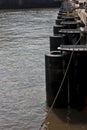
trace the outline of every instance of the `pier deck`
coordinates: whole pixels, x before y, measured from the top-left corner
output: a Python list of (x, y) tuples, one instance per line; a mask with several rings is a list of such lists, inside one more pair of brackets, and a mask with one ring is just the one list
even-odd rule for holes
[(85, 25), (85, 28), (87, 28), (87, 12), (85, 10), (85, 5), (83, 5), (83, 8), (78, 8), (80, 4), (81, 3), (85, 4), (83, 3), (87, 1), (85, 0), (78, 0), (78, 4), (74, 3), (73, 0), (71, 0), (72, 5), (76, 8), (78, 9), (75, 10), (78, 15)]

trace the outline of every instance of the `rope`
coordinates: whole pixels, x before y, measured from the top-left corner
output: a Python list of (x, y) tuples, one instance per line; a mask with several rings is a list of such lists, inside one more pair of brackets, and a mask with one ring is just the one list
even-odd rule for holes
[[(41, 125), (39, 129), (40, 130), (41, 130), (47, 119), (49, 115), (53, 108), (55, 102), (60, 92), (65, 79), (67, 73), (70, 65), (71, 61), (74, 51), (75, 50), (73, 50), (70, 57), (66, 70), (64, 74), (64, 76), (60, 85), (59, 89), (57, 93), (51, 106), (47, 114), (47, 115)], [(81, 36), (75, 44), (76, 46), (78, 44), (81, 38)]]

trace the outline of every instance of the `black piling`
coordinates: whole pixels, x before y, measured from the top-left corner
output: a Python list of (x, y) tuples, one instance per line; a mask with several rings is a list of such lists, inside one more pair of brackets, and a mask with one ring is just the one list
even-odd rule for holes
[(50, 36), (50, 51), (57, 51), (59, 49), (57, 49), (60, 45), (64, 45), (65, 44), (67, 39), (66, 40), (66, 35), (62, 34), (57, 34), (59, 35)]
[(87, 77), (85, 76), (87, 73), (87, 60), (86, 62), (87, 56), (87, 48), (86, 50), (85, 45), (62, 45), (59, 50), (61, 50), (67, 52), (67, 58), (66, 62), (68, 62), (65, 64), (68, 64), (72, 51), (74, 51), (72, 59), (70, 63), (70, 64), (67, 75), (68, 76), (69, 94), (69, 104), (71, 108), (74, 108), (79, 110), (83, 109), (86, 105), (87, 88), (86, 85), (87, 87)]
[(86, 105), (86, 97), (87, 87), (86, 89), (87, 83), (87, 78), (85, 76), (87, 73), (87, 68), (86, 70), (87, 66), (87, 60), (86, 62), (87, 56), (87, 52), (83, 53), (85, 52), (74, 52), (72, 60), (70, 65), (69, 72), (69, 88), (70, 98), (69, 96), (70, 100), (70, 107), (72, 108), (81, 109), (85, 107)]
[(76, 29), (77, 28), (78, 22), (74, 21), (61, 21), (60, 25), (61, 23), (61, 25), (65, 25), (65, 28), (68, 29)]
[(56, 26), (57, 25), (58, 25), (64, 20), (61, 18), (57, 19), (55, 21)]
[[(58, 13), (57, 20), (56, 18), (55, 24), (56, 24), (53, 28), (53, 32), (54, 36), (50, 36), (50, 52), (47, 54), (45, 54), (45, 67), (46, 87), (46, 95), (47, 105), (50, 107), (53, 103), (57, 93), (58, 92), (57, 98), (55, 102), (53, 107), (60, 108), (66, 108), (69, 104), (71, 108), (80, 109), (81, 109), (86, 106), (87, 88), (87, 79), (85, 75), (87, 74), (87, 60), (86, 62), (87, 57), (86, 40), (87, 40), (86, 36), (87, 32), (82, 38), (82, 35), (81, 34), (85, 31), (81, 31), (80, 27), (84, 27), (84, 24), (80, 21), (78, 24), (77, 19), (80, 18), (76, 15), (73, 15), (72, 9), (73, 11), (73, 9), (70, 3), (68, 3), (65, 1), (62, 5)], [(65, 79), (62, 85), (63, 86), (60, 86), (62, 82), (65, 75), (66, 69), (69, 62), (72, 51), (73, 51), (73, 55), (68, 69), (66, 75)], [(80, 45), (84, 44), (84, 47)], [(65, 49), (62, 47), (65, 46)], [(74, 48), (75, 50), (72, 49)]]
[[(59, 30), (59, 33), (67, 35), (66, 36), (67, 41), (66, 45), (73, 45), (71, 44), (75, 45), (78, 40), (79, 40), (81, 31), (80, 29), (63, 29)], [(80, 44), (80, 41), (77, 43)]]
[[(45, 55), (45, 62), (46, 78), (46, 93), (47, 105), (50, 107), (52, 104), (58, 91), (64, 75), (65, 67), (64, 60), (66, 56), (65, 54), (61, 54), (61, 52), (55, 51), (54, 52), (50, 52), (50, 53)], [(67, 82), (68, 82), (67, 78), (66, 78), (61, 89), (54, 105), (54, 107), (61, 108), (67, 107), (68, 103), (68, 89)]]
[(62, 25), (54, 25), (53, 28), (53, 33), (54, 35), (59, 34), (59, 30), (63, 29), (65, 27)]

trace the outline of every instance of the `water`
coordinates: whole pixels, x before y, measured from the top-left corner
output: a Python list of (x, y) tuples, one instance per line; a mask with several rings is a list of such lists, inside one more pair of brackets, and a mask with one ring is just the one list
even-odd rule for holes
[[(0, 130), (39, 130), (41, 124), (46, 116), (47, 112), (46, 103), (45, 80), (45, 64), (44, 55), (49, 52), (49, 36), (53, 34), (53, 25), (55, 24), (55, 20), (57, 16), (58, 10), (59, 9), (34, 9), (32, 10), (4, 10), (0, 11)], [(52, 111), (48, 118), (46, 122), (46, 127), (42, 129), (55, 130), (74, 130), (82, 130), (86, 130), (87, 128), (87, 117), (86, 112), (81, 112), (73, 111), (69, 109), (63, 110), (56, 110)]]

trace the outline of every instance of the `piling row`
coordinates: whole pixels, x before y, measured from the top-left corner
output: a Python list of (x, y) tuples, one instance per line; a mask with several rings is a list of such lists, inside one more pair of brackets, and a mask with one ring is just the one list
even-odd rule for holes
[[(86, 87), (87, 83), (86, 84), (86, 79), (85, 75), (87, 74), (87, 67), (86, 69), (87, 63), (86, 59), (87, 57), (87, 49), (85, 48), (86, 44), (86, 41), (83, 39), (86, 39), (86, 31), (83, 31), (83, 36), (81, 29), (85, 26), (83, 22), (81, 21), (79, 16), (74, 12), (71, 3), (70, 3), (66, 1), (64, 2), (63, 2), (60, 8), (58, 13), (57, 18), (55, 21), (55, 25), (53, 27), (53, 36), (51, 36), (49, 37), (50, 45), (50, 52), (47, 54), (45, 54), (45, 63), (46, 91), (46, 95), (47, 105), (50, 107), (53, 103), (55, 99), (55, 98), (57, 94), (56, 102), (55, 100), (54, 107), (59, 108), (64, 108), (69, 106), (69, 104), (71, 108), (81, 109), (86, 106), (86, 95), (87, 95), (86, 91)], [(66, 73), (67, 65), (68, 65), (71, 55), (72, 51), (73, 53), (72, 59), (68, 68), (67, 73)], [(65, 73), (67, 74), (66, 75), (65, 77)], [(64, 82), (63, 80), (64, 78)]]

